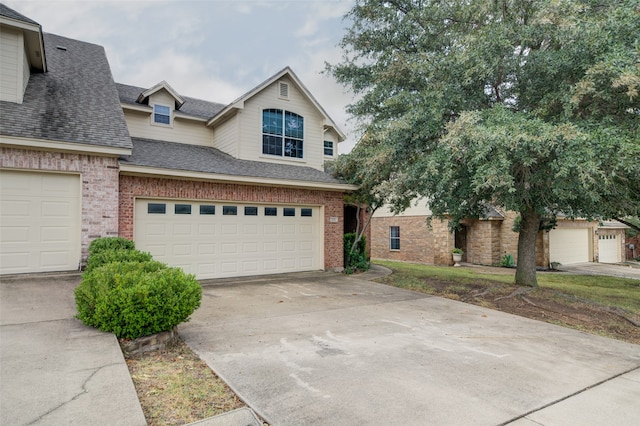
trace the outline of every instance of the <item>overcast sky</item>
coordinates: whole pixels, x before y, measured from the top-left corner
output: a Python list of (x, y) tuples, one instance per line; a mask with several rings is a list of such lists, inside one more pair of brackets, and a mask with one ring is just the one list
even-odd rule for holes
[(223, 103), (229, 103), (285, 67), (290, 66), (349, 139), (339, 145), (340, 154), (349, 151), (357, 138), (344, 107), (352, 101), (351, 94), (329, 76), (322, 73), (325, 61), (338, 63), (342, 54), (338, 44), (348, 24), (342, 17), (353, 5), (353, 0), (166, 0), (0, 0), (9, 7), (39, 23), (45, 32), (102, 45), (105, 49), (116, 82), (148, 88), (164, 79), (181, 95)]

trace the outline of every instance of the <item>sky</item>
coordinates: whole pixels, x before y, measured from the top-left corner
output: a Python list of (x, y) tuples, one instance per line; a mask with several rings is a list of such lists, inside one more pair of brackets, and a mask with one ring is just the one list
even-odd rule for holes
[(349, 23), (343, 17), (353, 5), (352, 0), (85, 0), (0, 0), (7, 6), (40, 24), (45, 32), (97, 44), (104, 47), (116, 82), (142, 87), (150, 87), (165, 79), (180, 95), (222, 103), (229, 103), (289, 65), (303, 83), (347, 136), (347, 140), (339, 145), (339, 153), (346, 153), (354, 146), (357, 136), (345, 108), (353, 99), (351, 93), (323, 71), (326, 62), (335, 64), (341, 61), (342, 51), (338, 44)]

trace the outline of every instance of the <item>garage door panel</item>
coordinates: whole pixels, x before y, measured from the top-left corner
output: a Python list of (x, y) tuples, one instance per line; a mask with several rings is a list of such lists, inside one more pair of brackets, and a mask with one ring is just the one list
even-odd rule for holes
[(601, 263), (617, 263), (622, 261), (621, 254), (620, 243), (616, 235), (600, 235), (598, 238), (598, 261)]
[(580, 228), (576, 229), (572, 228), (567, 229), (561, 228), (557, 228), (549, 231), (549, 246), (550, 262), (559, 262), (562, 264), (569, 264), (590, 262), (590, 237), (590, 229)]
[[(287, 206), (287, 212), (296, 216), (284, 216), (284, 207), (226, 202), (222, 203), (137, 199), (134, 220), (134, 239), (138, 248), (153, 253), (167, 253), (163, 260), (172, 265), (184, 264), (189, 257), (190, 270), (200, 278), (209, 278), (322, 269), (322, 241), (319, 208), (306, 208), (304, 217), (300, 207)], [(166, 204), (165, 214), (147, 214), (147, 203)], [(175, 215), (174, 204), (190, 205), (192, 215)], [(190, 255), (183, 249), (169, 249), (169, 246), (187, 245), (192, 247)], [(151, 229), (162, 225), (166, 234)], [(179, 227), (191, 224), (191, 233)], [(163, 251), (158, 250), (161, 245), (165, 247)]]
[(81, 184), (79, 175), (56, 173), (46, 173), (34, 171), (0, 170), (0, 222), (3, 226), (0, 230), (0, 258), (1, 274), (74, 270), (78, 268), (81, 251)]

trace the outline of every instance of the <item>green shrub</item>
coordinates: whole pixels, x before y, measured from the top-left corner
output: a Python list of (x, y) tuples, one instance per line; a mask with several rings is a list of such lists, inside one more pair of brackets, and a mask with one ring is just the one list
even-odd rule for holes
[(510, 254), (505, 254), (501, 259), (500, 266), (505, 267), (511, 268), (514, 267), (515, 263), (513, 256)]
[(117, 262), (107, 263), (84, 273), (81, 284), (75, 289), (75, 299), (78, 312), (77, 317), (86, 325), (94, 327), (103, 331), (112, 332), (118, 337), (131, 339), (170, 330), (179, 324), (188, 320), (190, 315), (201, 305), (201, 287), (193, 275), (185, 274), (180, 268), (169, 268), (165, 264), (155, 261), (144, 262)]
[(350, 252), (356, 238), (356, 233), (348, 233), (343, 236), (344, 246), (344, 257), (345, 273), (350, 274), (359, 270), (364, 272), (370, 268), (370, 264), (367, 259), (366, 252), (366, 236), (362, 237), (353, 253)]
[(90, 257), (100, 252), (108, 250), (116, 250), (120, 249), (129, 250), (134, 250), (135, 246), (134, 242), (125, 238), (119, 237), (101, 237), (94, 240), (90, 243), (89, 250), (89, 257)]
[(152, 257), (150, 253), (143, 252), (133, 249), (118, 248), (116, 249), (106, 249), (98, 251), (89, 257), (85, 271), (89, 272), (94, 269), (108, 263), (119, 262), (147, 262), (152, 260)]

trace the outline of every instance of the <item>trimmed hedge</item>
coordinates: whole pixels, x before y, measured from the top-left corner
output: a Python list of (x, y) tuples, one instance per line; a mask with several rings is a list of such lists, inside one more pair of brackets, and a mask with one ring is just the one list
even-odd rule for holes
[(134, 242), (125, 238), (119, 237), (102, 237), (93, 240), (90, 244), (88, 250), (89, 258), (101, 252), (111, 250), (117, 250), (121, 249), (126, 250), (135, 250), (135, 246)]
[(155, 261), (146, 262), (113, 262), (95, 268), (84, 274), (82, 282), (75, 290), (75, 298), (78, 312), (77, 316), (84, 324), (105, 331), (115, 333), (116, 337), (131, 339), (170, 330), (179, 324), (188, 320), (190, 315), (201, 305), (201, 288), (194, 275), (186, 274), (179, 268), (169, 268), (165, 264)]
[(150, 253), (143, 252), (133, 249), (124, 249), (109, 250), (104, 250), (96, 252), (95, 254), (89, 257), (85, 270), (87, 272), (89, 272), (96, 268), (109, 263), (122, 262), (148, 262), (152, 260), (152, 257)]
[(133, 242), (123, 238), (108, 238), (94, 239), (89, 248), (90, 256), (80, 284), (74, 291), (78, 318), (86, 325), (105, 331), (115, 333), (118, 338), (134, 339), (143, 336), (171, 330), (179, 324), (188, 320), (190, 315), (200, 306), (202, 290), (194, 275), (186, 274), (179, 268), (170, 268), (166, 264), (152, 260), (151, 254), (136, 250)]

